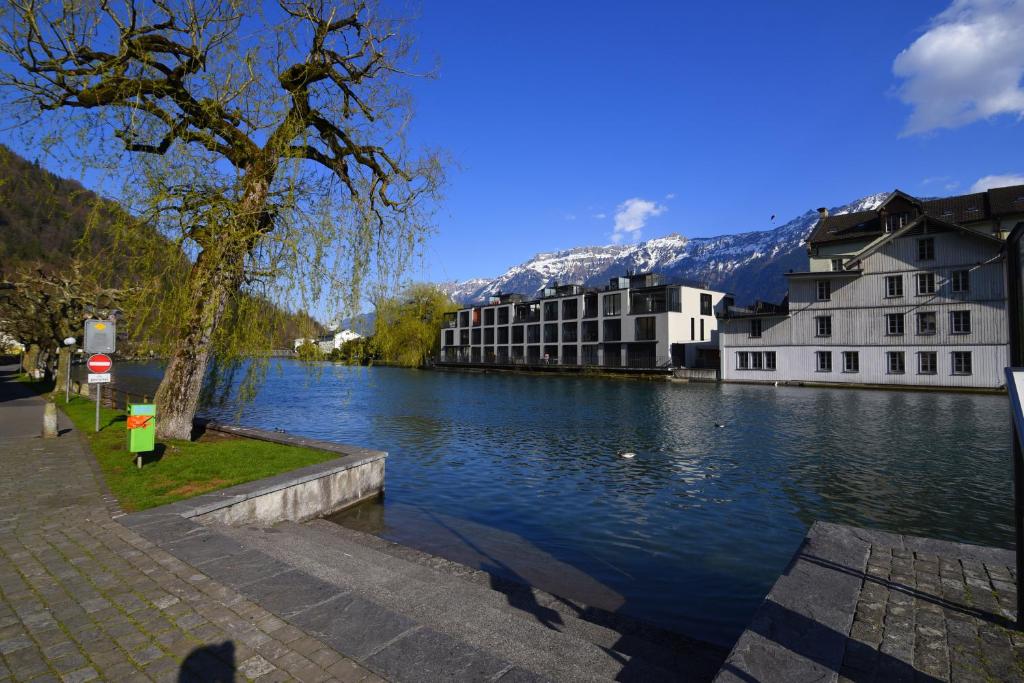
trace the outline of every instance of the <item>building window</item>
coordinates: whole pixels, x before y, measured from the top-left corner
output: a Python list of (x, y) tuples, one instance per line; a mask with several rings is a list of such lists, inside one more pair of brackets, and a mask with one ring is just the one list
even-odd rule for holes
[(750, 368), (749, 361), (749, 352), (737, 352), (737, 369), (745, 370)]
[(484, 324), (488, 326), (494, 325), (495, 315), (495, 309), (489, 308), (484, 310)]
[(520, 344), (524, 343), (524, 327), (521, 325), (512, 327), (512, 344)]
[(859, 352), (853, 351), (845, 351), (843, 354), (843, 371), (849, 373), (855, 373), (859, 372)]
[(905, 374), (905, 354), (901, 351), (891, 351), (886, 353), (887, 359), (887, 370), (889, 374)]
[(506, 325), (505, 327), (498, 327), (497, 342), (502, 345), (507, 345), (509, 341), (509, 329)]
[(817, 299), (821, 301), (831, 300), (831, 282), (827, 280), (818, 280), (816, 284), (817, 288)]
[(916, 275), (917, 289), (917, 295), (929, 295), (935, 293), (935, 277), (933, 273), (920, 273)]
[(832, 353), (828, 351), (816, 351), (816, 371), (821, 372), (832, 372)]
[(950, 311), (951, 325), (951, 334), (969, 334), (971, 331), (971, 312), (967, 310), (960, 311)]
[(691, 317), (690, 321), (691, 323), (690, 328), (690, 333), (691, 341), (694, 341), (696, 339), (695, 334), (695, 318)]
[(578, 330), (576, 322), (566, 322), (562, 324), (562, 342), (576, 342), (578, 339)]
[(937, 353), (925, 351), (918, 354), (918, 374), (927, 375), (932, 375), (937, 374)]
[(764, 369), (773, 371), (776, 370), (776, 352), (773, 351), (769, 352), (764, 352)]
[(617, 320), (607, 320), (603, 321), (603, 341), (621, 341), (621, 320), (615, 319)]
[(776, 352), (753, 352), (741, 351), (736, 353), (736, 367), (740, 370), (761, 370), (776, 371)]
[(527, 344), (538, 344), (540, 341), (540, 325), (535, 324), (527, 326)]
[(472, 329), (472, 345), (481, 345), (481, 329)]
[(635, 319), (635, 339), (638, 341), (651, 341), (656, 340), (656, 317), (639, 317)]
[(759, 352), (753, 352), (750, 354), (751, 358), (751, 369), (758, 370), (763, 369), (763, 354)]
[(933, 335), (937, 333), (936, 312), (922, 312), (917, 314), (917, 334), (922, 335)]
[(581, 329), (580, 331), (583, 342), (595, 342), (599, 341), (599, 334), (598, 321), (594, 320), (581, 322)]
[(886, 216), (884, 224), (884, 230), (888, 233), (899, 229), (907, 225), (910, 220), (910, 214), (905, 212), (901, 213), (891, 214)]
[(935, 260), (934, 238), (924, 238), (918, 240), (918, 259), (921, 261)]
[(493, 345), (495, 337), (494, 330), (493, 328), (488, 328), (484, 330), (484, 345)]
[(507, 325), (509, 322), (509, 306), (503, 306), (498, 309), (498, 325)]
[(701, 315), (708, 316), (713, 315), (712, 300), (712, 295), (702, 293), (700, 296), (700, 305)]
[(584, 318), (588, 318), (597, 317), (598, 314), (597, 309), (598, 294), (594, 293), (584, 295)]
[(454, 346), (454, 330), (449, 329), (445, 331), (445, 346)]
[(816, 336), (821, 337), (831, 337), (832, 331), (831, 316), (819, 316), (815, 318), (816, 330)]
[(904, 335), (904, 314), (900, 313), (885, 315), (886, 323), (886, 334), (892, 336)]
[(604, 316), (616, 316), (621, 314), (621, 303), (620, 294), (617, 293), (604, 296), (603, 305)]
[(699, 321), (700, 331), (700, 340), (703, 341), (705, 340), (705, 322), (703, 318)]
[(550, 301), (543, 304), (543, 317), (545, 321), (554, 320), (558, 319), (558, 301)]
[(831, 259), (831, 271), (839, 271), (843, 270), (843, 258), (837, 258), (835, 259)]
[(469, 344), (470, 338), (468, 329), (460, 330), (460, 336), (459, 334), (460, 342), (460, 346), (468, 346)]
[(558, 342), (559, 332), (557, 323), (544, 324), (543, 337), (545, 344)]
[(459, 311), (458, 321), (459, 319), (459, 327), (469, 327), (469, 310)]
[(967, 351), (953, 351), (952, 356), (953, 375), (968, 375), (972, 374), (972, 363), (971, 352)]
[(574, 298), (570, 298), (562, 301), (562, 320), (572, 320), (577, 318), (578, 314), (578, 299)]
[(749, 336), (753, 338), (758, 338), (762, 336), (762, 320), (758, 319), (751, 319), (750, 322), (750, 329)]
[(970, 288), (970, 272), (967, 270), (958, 270), (951, 273), (951, 290), (958, 293), (965, 292), (969, 292)]
[(903, 296), (903, 277), (900, 275), (885, 276), (885, 298), (897, 298)]

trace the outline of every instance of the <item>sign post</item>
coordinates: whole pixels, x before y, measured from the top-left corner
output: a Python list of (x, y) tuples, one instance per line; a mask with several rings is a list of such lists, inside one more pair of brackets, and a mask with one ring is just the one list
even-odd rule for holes
[(1010, 234), (1006, 243), (1006, 282), (1009, 341), (1009, 366), (1006, 370), (1008, 392), (1010, 396), (1012, 409), (1011, 422), (1014, 493), (1014, 510), (1017, 589), (1017, 626), (1024, 629), (1024, 538), (1024, 443), (1024, 416), (1022, 403), (1024, 387), (1024, 223), (1019, 223)]
[(101, 353), (91, 355), (87, 362), (88, 376), (88, 384), (96, 384), (95, 432), (99, 431), (101, 392), (103, 384), (109, 382), (111, 377), (109, 371), (112, 367), (112, 362), (109, 356)]

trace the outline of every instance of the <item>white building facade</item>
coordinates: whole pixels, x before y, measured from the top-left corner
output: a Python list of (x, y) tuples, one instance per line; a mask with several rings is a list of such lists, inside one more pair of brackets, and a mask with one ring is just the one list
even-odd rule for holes
[(530, 365), (648, 369), (666, 369), (676, 366), (702, 367), (717, 366), (718, 342), (718, 313), (722, 309), (725, 293), (697, 287), (667, 284), (656, 274), (646, 274), (612, 279), (604, 291), (586, 290), (580, 285), (554, 285), (545, 289), (540, 299), (526, 300), (516, 294), (494, 297), (489, 304), (464, 309), (448, 315), (441, 333), (440, 362), (449, 364)]
[(784, 304), (727, 309), (721, 321), (722, 377), (724, 381), (792, 382), (996, 389), (1005, 385), (1003, 372), (1008, 360), (1008, 339), (1002, 246), (1010, 229), (1024, 218), (1024, 186), (935, 200), (922, 201), (896, 191), (876, 210), (839, 216), (823, 215), (808, 240), (809, 270), (788, 274), (789, 294)]
[(295, 338), (293, 344), (293, 349), (296, 350), (301, 346), (307, 343), (313, 343), (317, 345), (321, 353), (329, 353), (333, 350), (338, 349), (345, 343), (362, 337), (363, 336), (349, 329), (339, 331), (335, 331), (317, 338)]

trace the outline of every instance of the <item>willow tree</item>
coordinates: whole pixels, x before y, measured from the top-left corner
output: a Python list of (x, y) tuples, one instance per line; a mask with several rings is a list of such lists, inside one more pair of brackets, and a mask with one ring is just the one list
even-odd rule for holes
[(445, 314), (458, 310), (458, 306), (444, 292), (434, 285), (421, 283), (408, 286), (397, 297), (383, 296), (375, 302), (375, 321), (373, 339), (373, 350), (383, 361), (407, 367), (419, 367), (425, 365), (431, 357), (436, 357), (440, 347), (440, 337)]
[(156, 396), (161, 415), (157, 434), (165, 438), (189, 438), (210, 359), (252, 353), (261, 334), (251, 301), (269, 299), (284, 305), (353, 307), (365, 280), (399, 272), (427, 228), (431, 205), (442, 177), (436, 153), (409, 149), (405, 136), (411, 101), (402, 83), (410, 73), (410, 41), (400, 21), (383, 15), (374, 4), (362, 1), (150, 0), (10, 0), (4, 10), (0, 50), (14, 67), (0, 77), (15, 107), (42, 117), (47, 132), (68, 138), (71, 131), (85, 132), (85, 150), (93, 156), (111, 155), (127, 185), (119, 199), (128, 204), (135, 220), (155, 227), (188, 258), (185, 282), (153, 305), (173, 325), (168, 365)]

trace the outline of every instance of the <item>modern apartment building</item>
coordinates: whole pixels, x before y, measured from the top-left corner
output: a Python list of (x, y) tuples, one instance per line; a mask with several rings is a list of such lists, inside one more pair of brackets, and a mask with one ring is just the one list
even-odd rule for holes
[(1003, 244), (1010, 230), (1024, 219), (1024, 185), (946, 198), (921, 200), (896, 190), (875, 210), (831, 216), (825, 209), (808, 239), (809, 270), (787, 274), (789, 295), (781, 305), (759, 304), (746, 308), (728, 307), (721, 319), (722, 378), (726, 381), (796, 382), (977, 388), (1002, 387), (1008, 350)]
[(726, 294), (707, 289), (664, 282), (659, 274), (644, 274), (613, 278), (604, 290), (585, 289), (578, 284), (552, 285), (544, 289), (540, 299), (526, 300), (516, 294), (493, 297), (487, 305), (469, 307), (448, 315), (442, 329), (440, 362), (450, 364), (481, 364), (519, 366), (597, 366), (609, 368), (666, 369), (675, 366), (718, 367), (717, 316)]

